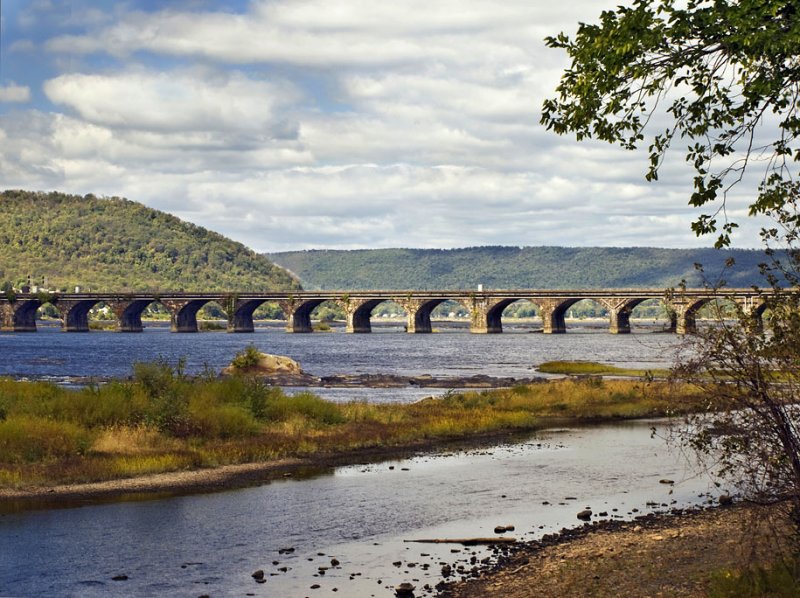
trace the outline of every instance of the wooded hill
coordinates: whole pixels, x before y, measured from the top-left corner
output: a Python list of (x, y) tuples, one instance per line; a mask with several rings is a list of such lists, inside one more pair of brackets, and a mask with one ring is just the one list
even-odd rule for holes
[[(759, 272), (758, 264), (769, 261), (764, 252), (756, 250), (721, 250), (709, 249), (523, 247), (488, 246), (447, 250), (426, 249), (314, 250), (268, 254), (269, 258), (298, 276), (305, 289), (475, 289), (479, 283), (486, 288), (530, 288), (569, 289), (646, 287), (665, 288), (677, 286), (684, 279), (689, 287), (702, 287), (705, 279), (713, 285), (722, 277), (731, 288), (767, 284)], [(726, 271), (725, 262), (732, 257), (736, 264)], [(696, 271), (695, 262), (704, 265), (704, 273)]]
[(9, 190), (0, 193), (0, 282), (7, 286), (9, 282), (18, 287), (31, 275), (33, 284), (41, 286), (44, 277), (48, 288), (56, 290), (74, 290), (75, 285), (94, 291), (115, 291), (157, 289), (174, 291), (187, 290), (270, 290), (297, 288), (297, 283), (286, 272), (250, 249), (221, 235), (126, 199), (68, 195), (56, 192), (48, 193)]

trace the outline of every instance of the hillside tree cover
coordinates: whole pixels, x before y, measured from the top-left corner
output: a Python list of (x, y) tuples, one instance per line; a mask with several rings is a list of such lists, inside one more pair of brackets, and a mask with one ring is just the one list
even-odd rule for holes
[(10, 190), (0, 193), (0, 282), (19, 287), (30, 275), (33, 283), (41, 286), (44, 279), (50, 289), (71, 291), (76, 286), (94, 291), (180, 290), (272, 290), (297, 288), (298, 284), (288, 273), (246, 247), (219, 234), (126, 199)]
[[(746, 287), (767, 282), (758, 269), (768, 258), (762, 250), (729, 250), (722, 252), (711, 249), (616, 248), (589, 247), (577, 248), (555, 247), (507, 247), (491, 246), (454, 249), (313, 250), (267, 254), (269, 258), (298, 276), (306, 288), (321, 289), (475, 289), (478, 284), (495, 289), (534, 288), (560, 289), (573, 288), (667, 288), (679, 285), (683, 279), (689, 287), (703, 287), (704, 277), (716, 280), (722, 275), (730, 287)], [(727, 258), (735, 259), (735, 266), (725, 269)], [(701, 262), (706, 270), (702, 274), (694, 267)]]
[[(692, 227), (697, 234), (717, 234), (716, 246), (728, 245), (736, 223), (725, 216), (726, 202), (732, 189), (751, 195), (750, 215), (768, 215), (773, 221), (761, 233), (769, 249), (785, 247), (787, 259), (776, 259), (766, 268), (771, 286), (762, 296), (771, 318), (765, 330), (749, 310), (740, 309), (735, 325), (721, 321), (694, 339), (692, 354), (677, 371), (707, 389), (712, 415), (695, 420), (685, 431), (691, 445), (720, 459), (721, 471), (750, 501), (788, 505), (795, 525), (796, 551), (789, 572), (800, 582), (800, 428), (800, 292), (797, 243), (800, 220), (797, 210), (800, 119), (800, 7), (792, 0), (636, 0), (632, 5), (601, 13), (599, 24), (581, 24), (573, 37), (562, 34), (546, 39), (551, 47), (565, 50), (571, 60), (552, 99), (545, 100), (541, 122), (559, 134), (574, 134), (578, 140), (596, 138), (631, 149), (648, 142), (649, 156), (648, 180), (655, 180), (672, 144), (680, 139), (687, 144), (685, 157), (695, 171), (689, 203), (701, 209)], [(662, 119), (670, 124), (654, 134), (647, 126)]]

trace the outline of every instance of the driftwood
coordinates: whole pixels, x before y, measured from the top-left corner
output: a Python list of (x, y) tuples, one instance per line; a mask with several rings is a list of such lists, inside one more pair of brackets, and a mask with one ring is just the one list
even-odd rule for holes
[(442, 538), (422, 539), (404, 540), (404, 542), (423, 543), (432, 543), (436, 544), (445, 543), (452, 543), (461, 544), (466, 546), (490, 544), (509, 544), (516, 543), (516, 539), (512, 537), (479, 537), (477, 538)]

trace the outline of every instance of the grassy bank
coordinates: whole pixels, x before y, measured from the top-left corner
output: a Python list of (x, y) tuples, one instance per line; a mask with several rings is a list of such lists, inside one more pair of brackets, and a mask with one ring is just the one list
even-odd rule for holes
[(571, 375), (602, 375), (636, 377), (645, 378), (666, 378), (671, 371), (667, 369), (645, 369), (623, 368), (597, 362), (581, 361), (551, 361), (540, 364), (536, 369), (543, 373)]
[(533, 430), (547, 424), (547, 418), (607, 419), (658, 416), (694, 409), (700, 400), (695, 391), (659, 383), (619, 380), (562, 380), (534, 385), (467, 393), (455, 393), (406, 405), (379, 405), (362, 402), (332, 403), (306, 392), (291, 397), (251, 376), (188, 378), (169, 365), (158, 363), (136, 364), (132, 379), (79, 389), (67, 389), (45, 382), (23, 382), (0, 378), (0, 489), (91, 482), (155, 473), (355, 451), (362, 448), (400, 446), (430, 439), (449, 439), (509, 430)]

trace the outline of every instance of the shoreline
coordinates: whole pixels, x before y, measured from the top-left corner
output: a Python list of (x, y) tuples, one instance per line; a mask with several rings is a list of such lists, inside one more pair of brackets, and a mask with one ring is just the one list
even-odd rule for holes
[[(66, 484), (54, 486), (33, 486), (14, 489), (0, 487), (0, 512), (48, 509), (118, 501), (156, 499), (187, 494), (206, 493), (240, 489), (267, 483), (275, 480), (320, 474), (334, 467), (401, 459), (424, 453), (479, 447), (518, 440), (536, 433), (542, 429), (525, 430), (505, 430), (445, 439), (431, 439), (398, 445), (362, 448), (349, 451), (316, 454), (308, 457), (288, 458), (262, 462), (224, 465), (208, 468), (176, 471), (79, 484)], [(553, 425), (559, 425), (560, 421), (553, 421)], [(576, 425), (582, 422), (570, 422)]]

